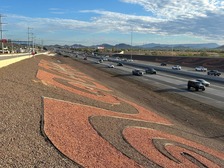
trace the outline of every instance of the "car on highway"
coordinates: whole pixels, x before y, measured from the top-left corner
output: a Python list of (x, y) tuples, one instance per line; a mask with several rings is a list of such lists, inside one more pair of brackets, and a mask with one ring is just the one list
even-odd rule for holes
[(128, 62), (133, 62), (135, 60), (131, 59), (127, 59)]
[(85, 60), (87, 60), (87, 57), (82, 58)]
[(200, 82), (196, 80), (189, 80), (187, 86), (189, 91), (192, 87), (193, 88), (197, 91), (199, 91), (199, 89), (203, 91), (205, 90), (205, 86)]
[(153, 68), (147, 68), (146, 70), (145, 68), (145, 73), (148, 74), (156, 74), (156, 70)]
[(175, 65), (171, 67), (173, 68), (171, 69), (176, 70), (181, 70), (181, 66), (177, 65)]
[(101, 58), (104, 60), (102, 61), (108, 61), (108, 58), (106, 57)]
[(134, 69), (132, 72), (133, 75), (142, 76), (143, 76), (144, 72), (142, 70), (138, 69)]
[(119, 62), (118, 64), (117, 62), (117, 66), (123, 66), (123, 63)]
[(167, 64), (163, 62), (164, 63), (159, 64), (162, 66), (167, 66)]
[(203, 79), (195, 79), (198, 81), (202, 83), (203, 85), (207, 87), (210, 86), (210, 82), (207, 81)]
[(195, 66), (195, 71), (197, 71), (206, 72), (207, 70), (208, 69), (202, 66), (197, 66), (196, 68)]
[(115, 60), (120, 60), (120, 58), (118, 57), (116, 57)]
[(220, 76), (221, 74), (221, 72), (217, 70), (211, 70), (206, 73), (209, 75)]
[(114, 65), (113, 64), (109, 64), (108, 67), (109, 68), (114, 68)]

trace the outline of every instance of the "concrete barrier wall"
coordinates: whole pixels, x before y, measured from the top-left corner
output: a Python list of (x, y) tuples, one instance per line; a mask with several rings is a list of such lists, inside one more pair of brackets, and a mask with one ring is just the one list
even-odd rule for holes
[(0, 68), (4, 67), (9, 65), (20, 61), (31, 57), (30, 55), (25, 55), (27, 56), (19, 56), (14, 58), (8, 59), (0, 60)]
[[(192, 57), (168, 56), (148, 56), (136, 55), (132, 55), (132, 57), (135, 60), (140, 60), (153, 62), (157, 62), (159, 63), (164, 62), (170, 64), (175, 64), (183, 66), (194, 67), (199, 66), (203, 66), (209, 69), (216, 69), (224, 72), (224, 58), (220, 58), (202, 57)], [(118, 54), (113, 56), (114, 57), (121, 57), (130, 59), (131, 57), (130, 55), (122, 55)]]
[[(0, 68), (4, 67), (17, 62), (21, 61), (25, 59), (31, 58), (32, 56), (31, 54), (27, 53), (21, 53), (19, 54), (10, 54), (0, 55), (0, 57), (4, 57), (4, 59), (1, 59), (0, 62)], [(48, 54), (47, 52), (45, 53), (41, 53), (34, 55), (36, 56), (44, 54)]]

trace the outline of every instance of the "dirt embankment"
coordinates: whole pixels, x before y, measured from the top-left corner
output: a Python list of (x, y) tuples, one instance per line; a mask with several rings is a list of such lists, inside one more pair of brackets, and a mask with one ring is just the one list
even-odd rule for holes
[[(184, 66), (193, 67), (199, 66), (203, 66), (209, 69), (216, 69), (220, 71), (224, 71), (224, 58), (220, 58), (202, 57), (187, 57), (169, 56), (146, 56), (138, 55), (134, 55), (131, 57), (135, 60), (141, 60), (153, 62), (159, 62), (157, 63), (165, 62), (168, 64), (176, 64)], [(114, 57), (121, 57), (128, 58), (128, 59), (132, 56), (128, 55), (114, 55)]]

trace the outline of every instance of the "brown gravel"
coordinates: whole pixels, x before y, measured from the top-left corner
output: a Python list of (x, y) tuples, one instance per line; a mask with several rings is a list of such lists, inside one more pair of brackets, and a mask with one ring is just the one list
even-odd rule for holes
[[(180, 97), (171, 93), (155, 93), (156, 88), (143, 84), (139, 85), (137, 81), (128, 77), (116, 77), (111, 72), (101, 71), (90, 64), (85, 62), (74, 61), (69, 58), (40, 56), (25, 60), (1, 69), (0, 70), (1, 88), (0, 100), (1, 128), (1, 154), (0, 167), (81, 167), (79, 164), (86, 167), (94, 167), (93, 162), (97, 165), (103, 163), (102, 168), (105, 164), (117, 166), (124, 164), (127, 168), (127, 165), (150, 167), (158, 167), (157, 162), (149, 159), (147, 155), (144, 156), (138, 152), (127, 143), (128, 139), (133, 137), (135, 131), (139, 132), (136, 127), (142, 127), (154, 130), (163, 131), (186, 142), (191, 142), (186, 145), (199, 144), (201, 145), (195, 145), (196, 150), (203, 149), (205, 154), (199, 154), (212, 160), (214, 164), (202, 159), (201, 162), (208, 165), (219, 165), (224, 166), (223, 159), (224, 126), (223, 111), (190, 100), (185, 98), (180, 99)], [(57, 132), (60, 138), (70, 137), (74, 142), (75, 138), (71, 136), (70, 132), (63, 132), (63, 127), (69, 127), (69, 124), (62, 124), (70, 121), (76, 117), (71, 114), (64, 118), (60, 109), (68, 110), (66, 102), (79, 103), (83, 109), (83, 114), (88, 108), (91, 112), (95, 108), (105, 113), (112, 113), (109, 111), (116, 111), (115, 118), (110, 115), (98, 115), (90, 117), (89, 120), (80, 120), (90, 126), (87, 130), (92, 129), (96, 130), (95, 138), (88, 136), (85, 131), (81, 132), (77, 129), (77, 125), (72, 125), (71, 130), (76, 130), (73, 135), (87, 136), (90, 140), (89, 141), (79, 142), (81, 152), (74, 155), (71, 153), (79, 151), (78, 149), (70, 150), (73, 148), (63, 148), (66, 142), (54, 137)], [(81, 147), (91, 152), (91, 148), (87, 148), (91, 141), (101, 137), (102, 143), (98, 143), (99, 150), (94, 151), (100, 152), (95, 157), (82, 152)], [(74, 77), (72, 73), (67, 73), (74, 70), (89, 81), (85, 85), (80, 87), (80, 81), (69, 83), (65, 81)], [(116, 102), (115, 104), (111, 101), (104, 102), (103, 99), (95, 99), (93, 91), (82, 92), (93, 87), (96, 86), (95, 94), (101, 93), (100, 97), (108, 93), (108, 96), (115, 98)], [(48, 124), (55, 124), (44, 128), (44, 133), (41, 125), (44, 112), (55, 115), (48, 117)], [(102, 152), (106, 152), (103, 144), (107, 144), (116, 155), (109, 154), (105, 155), (105, 159), (97, 157)], [(46, 103), (43, 97), (48, 97), (60, 104), (62, 99), (66, 106), (58, 106)], [(54, 77), (45, 78), (39, 74), (38, 69), (50, 73), (55, 73)], [(56, 66), (51, 66), (47, 71), (45, 66), (37, 66), (45, 64), (49, 62), (69, 69), (60, 69)], [(141, 111), (141, 109), (146, 109), (145, 113), (151, 114), (150, 117), (146, 115), (137, 114), (141, 118), (136, 118), (136, 113)], [(62, 81), (54, 80), (56, 75), (61, 78), (60, 73), (66, 80)], [(47, 81), (51, 81), (53, 83), (43, 82), (36, 78), (36, 75)], [(118, 160), (114, 163), (112, 158), (120, 156)], [(136, 129), (124, 129), (131, 126)], [(175, 151), (180, 151), (178, 144)], [(187, 150), (192, 148), (181, 146)], [(62, 144), (58, 147), (56, 141)], [(152, 121), (150, 122), (144, 122), (140, 120)], [(136, 145), (135, 139), (132, 146)], [(50, 111), (44, 108), (50, 107)], [(147, 131), (144, 135), (148, 137)], [(56, 108), (52, 112), (51, 108)], [(62, 115), (62, 117), (57, 117), (57, 115)], [(93, 150), (97, 146), (92, 146)], [(61, 149), (61, 153), (56, 149)], [(166, 166), (171, 168), (171, 164)], [(56, 129), (54, 132), (50, 129)], [(112, 143), (115, 148), (111, 147)], [(136, 150), (139, 143), (137, 143)], [(62, 127), (58, 124), (61, 123)]]

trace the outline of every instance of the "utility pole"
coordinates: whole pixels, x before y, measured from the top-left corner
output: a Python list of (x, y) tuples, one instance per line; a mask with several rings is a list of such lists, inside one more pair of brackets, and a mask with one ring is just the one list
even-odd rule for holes
[(44, 40), (41, 40), (41, 51), (43, 51)]
[(32, 52), (35, 53), (35, 40), (36, 36), (35, 38), (34, 33), (32, 33)]
[(31, 49), (32, 52), (30, 53), (34, 54), (35, 52), (35, 38), (34, 33), (30, 33), (31, 35), (32, 44), (31, 42), (32, 46), (32, 51)]
[(3, 27), (2, 25), (5, 23), (2, 23), (2, 17), (4, 17), (4, 16), (0, 14), (0, 27), (1, 39), (1, 43), (2, 53), (4, 53), (4, 48), (3, 35), (3, 30), (4, 32)]
[(34, 41), (34, 34), (32, 32), (32, 54), (34, 51), (35, 44)]
[(28, 35), (27, 48), (29, 53), (30, 51), (30, 34), (33, 34), (29, 31), (33, 29), (33, 28), (28, 27)]
[(132, 54), (133, 50), (132, 52), (133, 48), (133, 26), (131, 29), (131, 61), (132, 59)]
[(12, 39), (11, 42), (11, 53), (14, 53), (14, 47)]

